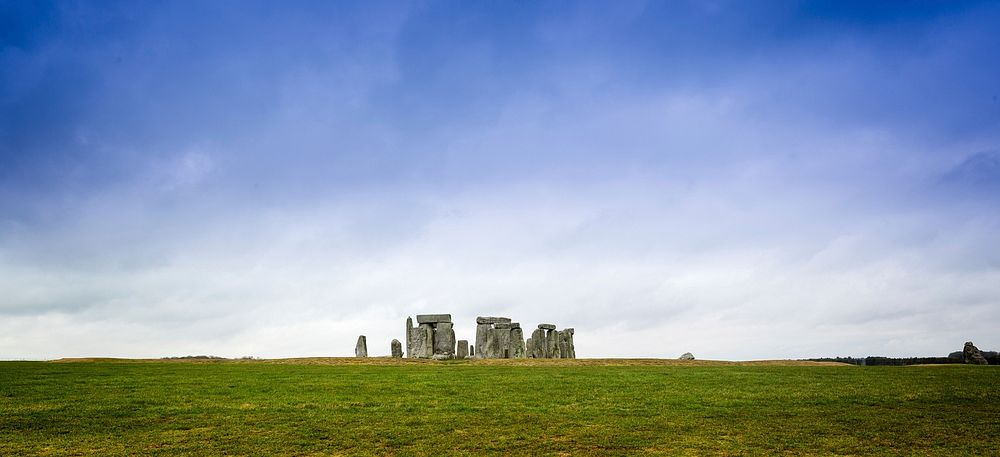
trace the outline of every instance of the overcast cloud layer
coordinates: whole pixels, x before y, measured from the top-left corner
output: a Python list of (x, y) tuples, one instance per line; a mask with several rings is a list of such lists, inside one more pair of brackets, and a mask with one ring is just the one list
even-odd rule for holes
[(372, 355), (387, 355), (391, 338), (403, 339), (404, 319), (418, 313), (452, 312), (459, 339), (474, 339), (475, 315), (508, 315), (529, 328), (543, 321), (574, 328), (580, 357), (675, 357), (684, 352), (715, 359), (944, 355), (971, 339), (984, 349), (1000, 349), (1000, 33), (1000, 3), (713, 2), (423, 3), (131, 2), (0, 2), (0, 359), (87, 356), (157, 357), (196, 354), (271, 357), (351, 355), (356, 335), (366, 334)]

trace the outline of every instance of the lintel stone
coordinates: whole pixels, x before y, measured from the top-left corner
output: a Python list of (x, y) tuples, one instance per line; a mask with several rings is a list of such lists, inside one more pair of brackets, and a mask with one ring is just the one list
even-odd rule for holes
[(417, 315), (416, 318), (418, 324), (427, 324), (448, 323), (452, 323), (452, 318), (450, 314), (426, 314), (424, 315)]

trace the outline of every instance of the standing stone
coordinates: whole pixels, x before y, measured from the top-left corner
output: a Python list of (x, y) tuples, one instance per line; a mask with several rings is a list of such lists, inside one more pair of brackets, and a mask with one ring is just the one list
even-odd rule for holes
[(456, 347), (455, 333), (453, 329), (453, 324), (449, 322), (441, 322), (436, 325), (434, 332), (433, 354), (437, 356), (443, 356), (449, 359), (455, 355), (455, 345)]
[(500, 349), (499, 330), (491, 327), (487, 332), (487, 336), (485, 346), (481, 347), (481, 357), (490, 359), (495, 358), (499, 358)]
[(394, 358), (403, 358), (403, 352), (401, 342), (394, 338), (391, 342), (391, 356)]
[(971, 341), (964, 344), (963, 355), (964, 363), (968, 364), (983, 365), (987, 365), (988, 362), (977, 347)]
[(357, 341), (355, 351), (355, 356), (361, 358), (368, 357), (367, 350), (366, 342), (366, 338), (364, 335), (360, 335)]
[(511, 346), (511, 330), (509, 324), (496, 324), (494, 330), (496, 332), (497, 348), (496, 358), (511, 358), (512, 349)]
[(429, 324), (422, 324), (412, 330), (412, 349), (411, 358), (430, 358), (433, 353), (433, 327)]
[(532, 338), (530, 337), (526, 339), (525, 344), (525, 357), (530, 358), (534, 358), (534, 355), (532, 343)]
[(469, 355), (469, 345), (467, 340), (457, 340), (456, 358), (461, 359), (466, 359)]
[(486, 358), (486, 349), (488, 336), (492, 328), (492, 324), (488, 323), (477, 324), (475, 346), (478, 350), (474, 357), (481, 358)]
[(406, 340), (406, 354), (407, 358), (415, 358), (413, 347), (414, 343), (415, 334), (413, 326), (413, 320), (411, 317), (407, 317), (405, 338)]
[(531, 339), (532, 343), (532, 358), (547, 358), (545, 336), (545, 330), (538, 328), (533, 331)]
[(474, 345), (470, 345), (469, 348), (469, 357), (473, 357), (476, 355), (475, 352), (475, 347)]
[(559, 332), (555, 330), (549, 330), (546, 335), (546, 339), (548, 355), (549, 358), (557, 359), (561, 357), (559, 346), (559, 342), (560, 338)]
[(519, 325), (512, 324), (512, 327), (510, 331), (510, 345), (511, 349), (510, 358), (525, 358), (525, 348), (523, 335), (523, 331)]
[(564, 358), (576, 359), (574, 340), (575, 328), (568, 328), (561, 331), (560, 333), (563, 337), (566, 347), (566, 355), (564, 355)]

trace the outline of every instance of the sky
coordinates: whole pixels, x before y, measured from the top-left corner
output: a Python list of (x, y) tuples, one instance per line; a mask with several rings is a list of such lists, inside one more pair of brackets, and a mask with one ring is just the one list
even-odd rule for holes
[(508, 316), (529, 330), (541, 322), (574, 329), (578, 357), (679, 357), (732, 360), (852, 356), (943, 356), (970, 340), (986, 351), (1000, 346), (1000, 2), (704, 1), (527, 2), (4, 1), (0, 1), (0, 359), (214, 355), (228, 357), (351, 356), (358, 335), (366, 334), (370, 355), (388, 355), (391, 338), (403, 340), (406, 316), (451, 312), (458, 339), (474, 340), (476, 315)]

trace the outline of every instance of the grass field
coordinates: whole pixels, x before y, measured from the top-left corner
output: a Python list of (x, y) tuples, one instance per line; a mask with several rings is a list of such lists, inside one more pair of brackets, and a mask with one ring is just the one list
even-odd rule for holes
[(967, 366), (867, 367), (774, 363), (738, 364), (644, 360), (635, 361), (439, 362), (424, 363), (383, 359), (298, 359), (254, 362), (209, 362), (88, 360), (69, 363), (35, 362), (0, 362), (0, 455), (220, 454), (374, 454), (421, 455), (502, 453), (527, 455), (650, 454), (870, 454), (1000, 455), (1000, 368)]

